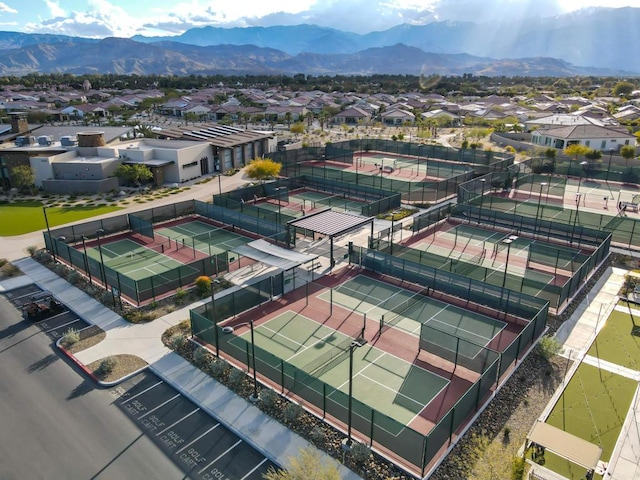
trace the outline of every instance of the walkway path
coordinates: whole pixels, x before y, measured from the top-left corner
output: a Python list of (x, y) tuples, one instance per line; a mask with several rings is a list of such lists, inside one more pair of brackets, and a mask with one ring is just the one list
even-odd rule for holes
[[(106, 331), (106, 339), (90, 348), (77, 353), (75, 358), (82, 365), (113, 355), (126, 353), (136, 355), (149, 363), (151, 370), (232, 430), (262, 453), (281, 465), (287, 465), (290, 458), (298, 455), (300, 449), (313, 446), (301, 437), (216, 381), (164, 346), (161, 340), (162, 333), (171, 326), (189, 317), (189, 311), (200, 303), (196, 303), (146, 324), (131, 324), (79, 289), (72, 286), (45, 267), (30, 258), (23, 258), (14, 262), (26, 275), (0, 283), (0, 293), (33, 281), (42, 288), (51, 292), (62, 302), (73, 306), (73, 310), (84, 319)], [(359, 480), (359, 476), (340, 464), (339, 469), (341, 478), (348, 480)], [(331, 458), (320, 452), (328, 462)]]

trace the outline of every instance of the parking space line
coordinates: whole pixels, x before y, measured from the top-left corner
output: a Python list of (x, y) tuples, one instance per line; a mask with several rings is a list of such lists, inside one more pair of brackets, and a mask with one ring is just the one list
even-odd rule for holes
[(160, 381), (155, 384), (142, 391), (137, 394), (136, 395), (124, 400), (121, 404), (122, 405), (123, 405), (152, 389), (159, 385), (165, 383), (162, 381)]
[(69, 325), (71, 325), (80, 321), (84, 322), (83, 321), (82, 319), (77, 318), (72, 321), (65, 323), (55, 327), (48, 330), (43, 330), (43, 333), (47, 334), (55, 331), (63, 327), (65, 327)]
[(182, 395), (178, 393), (173, 397), (167, 400), (156, 407), (149, 411), (145, 414), (139, 417), (139, 419), (141, 419), (152, 413), (158, 409), (169, 403), (175, 399), (176, 398), (181, 396)]
[(242, 480), (244, 480), (247, 478), (254, 472), (264, 464), (268, 459), (266, 457), (252, 469), (244, 476), (240, 479)]
[(162, 434), (168, 430), (173, 428), (176, 425), (195, 413), (200, 410), (200, 407), (197, 407), (196, 409), (191, 412), (175, 422), (171, 425), (167, 427), (163, 430), (159, 432), (156, 436), (158, 436)]
[(202, 474), (203, 472), (209, 468), (214, 464), (221, 458), (231, 451), (232, 450), (243, 441), (240, 438), (238, 441), (223, 452), (211, 462), (198, 472), (198, 474)]
[(222, 424), (218, 423), (193, 440), (175, 453), (176, 455), (180, 453), (188, 447), (190, 446), (216, 428)]

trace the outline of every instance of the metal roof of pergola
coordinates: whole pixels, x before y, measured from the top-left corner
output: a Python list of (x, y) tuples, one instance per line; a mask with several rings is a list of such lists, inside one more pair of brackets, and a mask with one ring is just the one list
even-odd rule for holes
[(527, 437), (529, 441), (542, 446), (559, 456), (566, 459), (575, 464), (588, 469), (595, 469), (602, 453), (602, 448), (587, 441), (544, 422), (538, 421), (534, 425)]
[(374, 217), (367, 217), (352, 213), (334, 211), (329, 208), (324, 210), (317, 212), (292, 220), (288, 222), (290, 226), (307, 230), (330, 237), (334, 237), (342, 235), (370, 223), (373, 223)]
[(371, 224), (371, 236), (373, 236), (373, 225), (374, 217), (367, 217), (352, 213), (332, 211), (330, 207), (287, 222), (287, 226), (302, 229), (330, 237), (330, 255), (331, 267), (335, 266), (334, 249), (334, 238), (346, 234), (367, 224)]

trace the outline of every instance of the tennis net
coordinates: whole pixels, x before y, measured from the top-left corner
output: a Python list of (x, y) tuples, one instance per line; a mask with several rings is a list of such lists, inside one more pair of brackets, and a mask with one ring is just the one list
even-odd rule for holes
[(423, 297), (428, 294), (429, 287), (425, 287), (412, 296), (388, 311), (392, 312), (397, 314), (394, 317), (387, 320), (384, 315), (381, 318), (379, 328), (380, 333), (396, 325), (404, 318), (410, 318), (416, 321), (420, 319), (404, 315), (416, 305), (423, 302)]
[(342, 362), (345, 357), (348, 356), (349, 351), (353, 338), (347, 337), (346, 339), (332, 346), (324, 353), (316, 357), (301, 368), (307, 375), (318, 378)]

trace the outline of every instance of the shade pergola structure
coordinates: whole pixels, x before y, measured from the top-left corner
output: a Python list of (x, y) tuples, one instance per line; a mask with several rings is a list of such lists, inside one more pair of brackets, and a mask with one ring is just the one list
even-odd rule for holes
[(323, 235), (330, 238), (330, 255), (331, 267), (335, 266), (334, 251), (334, 239), (350, 232), (358, 229), (367, 224), (371, 224), (371, 236), (373, 236), (373, 227), (374, 217), (367, 217), (352, 213), (332, 211), (330, 207), (287, 222), (287, 227), (299, 228), (311, 231), (315, 234)]
[(546, 423), (539, 421), (534, 424), (527, 437), (527, 442), (541, 446), (553, 453), (575, 464), (583, 467), (594, 472), (602, 454), (602, 448), (587, 441)]
[(312, 262), (318, 258), (318, 255), (314, 255), (297, 252), (271, 244), (264, 240), (260, 239), (231, 249), (235, 253), (247, 257), (270, 266), (278, 268), (285, 271), (292, 269), (309, 262)]

